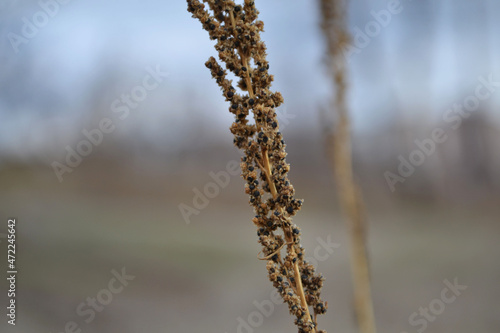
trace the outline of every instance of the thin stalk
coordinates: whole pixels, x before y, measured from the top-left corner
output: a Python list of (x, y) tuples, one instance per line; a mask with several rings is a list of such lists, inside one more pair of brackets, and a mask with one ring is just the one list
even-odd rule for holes
[[(245, 191), (250, 197), (250, 203), (256, 214), (252, 221), (258, 227), (257, 234), (266, 256), (258, 259), (267, 261), (266, 267), (269, 279), (287, 304), (290, 314), (296, 317), (295, 323), (301, 332), (317, 332), (316, 315), (326, 313), (329, 304), (320, 298), (324, 277), (315, 271), (314, 266), (304, 261), (304, 250), (300, 245), (300, 229), (293, 223), (292, 218), (300, 209), (303, 201), (295, 198), (294, 189), (288, 178), (289, 167), (285, 159), (286, 154), (284, 140), (279, 130), (279, 122), (274, 110), (283, 103), (283, 96), (278, 92), (270, 91), (273, 76), (268, 72), (269, 64), (266, 58), (266, 47), (259, 34), (264, 30), (264, 23), (258, 19), (258, 12), (253, 1), (245, 0), (242, 6), (231, 1), (195, 0), (187, 0), (189, 13), (200, 21), (212, 40), (216, 40), (216, 46), (220, 60), (226, 65), (226, 69), (236, 75), (238, 91), (227, 77), (227, 72), (213, 56), (205, 64), (221, 89), (225, 99), (231, 103), (229, 111), (235, 115), (235, 120), (230, 128), (235, 146), (245, 152), (240, 164), (243, 178), (246, 180)], [(255, 124), (251, 124), (247, 117), (250, 113), (254, 115)], [(281, 257), (281, 251), (286, 245), (286, 257)], [(314, 320), (312, 320), (309, 305), (314, 311)], [(283, 235), (274, 234), (276, 230), (282, 231)]]
[[(305, 297), (304, 289), (302, 284), (300, 270), (296, 261), (293, 266), (294, 266), (294, 279), (296, 282), (295, 289), (301, 301), (302, 306), (306, 312), (307, 319), (312, 321), (310, 313), (308, 304)], [(263, 163), (262, 168), (266, 176), (267, 182), (268, 182), (273, 199), (277, 199), (277, 193), (275, 185), (271, 178), (272, 172), (268, 156), (267, 151), (262, 151), (263, 157)], [(286, 242), (290, 244), (291, 243), (293, 244), (292, 234), (291, 230), (284, 230), (285, 238)], [(295, 251), (293, 245), (288, 245), (290, 253), (295, 256)], [(313, 329), (312, 332), (315, 333), (317, 329)]]
[(344, 213), (349, 221), (349, 228), (351, 248), (351, 264), (354, 288), (355, 307), (360, 333), (376, 333), (371, 293), (369, 266), (367, 255), (365, 226), (366, 222), (365, 211), (361, 192), (354, 180), (352, 161), (349, 114), (346, 100), (347, 84), (347, 71), (346, 58), (344, 53), (347, 49), (350, 39), (346, 26), (347, 12), (344, 0), (320, 0), (323, 18), (322, 26), (328, 45), (329, 65), (336, 90), (335, 95), (336, 96), (333, 107), (337, 113), (337, 122), (333, 139), (333, 156), (334, 175), (336, 180), (339, 199)]
[(362, 198), (359, 190), (353, 179), (351, 154), (350, 145), (349, 121), (346, 114), (339, 112), (339, 120), (334, 137), (334, 150), (333, 157), (335, 165), (335, 175), (338, 187), (338, 191), (343, 211), (349, 220), (351, 249), (351, 264), (354, 287), (355, 307), (360, 333), (375, 333), (376, 331), (372, 302), (370, 281), (369, 266), (367, 256), (365, 226), (366, 222)]
[[(300, 271), (297, 262), (294, 263), (295, 289), (297, 293), (300, 298), (302, 306), (306, 312), (307, 320), (313, 321), (312, 320), (307, 302), (305, 296), (304, 289), (302, 284)], [(277, 191), (274, 183), (271, 176), (272, 172), (267, 151), (264, 149), (260, 152), (262, 152), (262, 159), (263, 159), (261, 167), (265, 174), (267, 182), (274, 200), (277, 198)], [(247, 74), (245, 80), (249, 95), (252, 99), (254, 96), (253, 91), (252, 84), (249, 72), (247, 70)], [(249, 69), (246, 59), (240, 49), (238, 51), (243, 66)], [(285, 238), (288, 243), (292, 241), (291, 236), (291, 231), (285, 231)], [(235, 24), (234, 15), (232, 11), (230, 11), (230, 19), (234, 30)], [(290, 250), (294, 255), (295, 253), (293, 246), (289, 245)], [(317, 331), (313, 329), (313, 333)]]

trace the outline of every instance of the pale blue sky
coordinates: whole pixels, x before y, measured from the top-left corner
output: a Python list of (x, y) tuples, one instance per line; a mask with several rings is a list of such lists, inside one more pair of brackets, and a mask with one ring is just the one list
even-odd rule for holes
[[(117, 133), (131, 131), (152, 141), (159, 137), (173, 144), (188, 137), (186, 132), (193, 117), (202, 119), (206, 133), (214, 133), (209, 137), (225, 139), (231, 117), (217, 87), (203, 64), (209, 56), (215, 55), (213, 45), (197, 21), (191, 18), (184, 1), (90, 1), (74, 0), (60, 7), (57, 12), (29, 43), (19, 47), (19, 52), (15, 53), (8, 39), (8, 33), (20, 33), (24, 17), (31, 19), (41, 8), (37, 1), (19, 1), (4, 2), (0, 16), (1, 60), (0, 69), (5, 75), (0, 84), (0, 146), (3, 150), (35, 152), (48, 146), (59, 149), (77, 139), (92, 111), (98, 108), (104, 116), (112, 101), (142, 81), (147, 66), (160, 66), (170, 73), (168, 79), (148, 97), (131, 119), (121, 124)], [(350, 66), (350, 103), (355, 131), (375, 130), (396, 117), (404, 121), (438, 118), (451, 105), (474, 91), (478, 76), (491, 74), (500, 79), (499, 48), (500, 2), (492, 0), (426, 0), (418, 1), (402, 0), (400, 12), (391, 19), (360, 53), (353, 56)], [(274, 88), (284, 94), (287, 112), (297, 116), (287, 129), (291, 131), (303, 127), (319, 127), (318, 109), (326, 103), (331, 87), (321, 62), (323, 55), (323, 41), (318, 28), (318, 14), (315, 1), (256, 0), (266, 27), (263, 37), (268, 46), (271, 71), (275, 76)], [(364, 28), (373, 18), (371, 12), (387, 9), (388, 1), (363, 1), (353, 2), (349, 24), (351, 31)], [(487, 102), (499, 105), (500, 93)], [(61, 132), (54, 136), (54, 125)]]

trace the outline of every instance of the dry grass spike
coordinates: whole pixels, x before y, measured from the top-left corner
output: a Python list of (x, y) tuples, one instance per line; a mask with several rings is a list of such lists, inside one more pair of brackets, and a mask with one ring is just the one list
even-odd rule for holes
[[(258, 12), (253, 1), (246, 0), (241, 4), (227, 0), (187, 0), (188, 10), (194, 17), (200, 21), (212, 40), (216, 41), (215, 48), (218, 52), (220, 63), (212, 56), (205, 64), (220, 87), (225, 98), (230, 104), (229, 111), (234, 114), (235, 120), (230, 128), (234, 136), (234, 144), (245, 153), (241, 161), (242, 178), (246, 181), (245, 191), (250, 197), (250, 203), (254, 208), (256, 214), (253, 222), (258, 228), (257, 233), (268, 272), (269, 278), (287, 304), (290, 312), (295, 318), (299, 333), (308, 332), (327, 333), (317, 328), (317, 315), (326, 313), (327, 303), (321, 300), (320, 293), (324, 279), (322, 275), (315, 273), (315, 268), (304, 260), (304, 251), (300, 243), (300, 229), (292, 222), (292, 218), (301, 207), (302, 201), (294, 197), (295, 191), (287, 176), (290, 166), (286, 162), (285, 142), (279, 128), (276, 110), (284, 102), (281, 94), (270, 90), (273, 77), (269, 72), (269, 64), (266, 58), (266, 46), (259, 36), (265, 26), (258, 18)], [(228, 71), (233, 73), (237, 79), (236, 85), (227, 78)]]

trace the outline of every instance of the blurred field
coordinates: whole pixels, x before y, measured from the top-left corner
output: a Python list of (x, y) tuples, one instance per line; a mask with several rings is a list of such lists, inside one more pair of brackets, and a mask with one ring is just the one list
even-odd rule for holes
[[(178, 182), (187, 175), (165, 176), (130, 175), (126, 178), (117, 177), (110, 168), (98, 172), (103, 183), (87, 181), (96, 171), (90, 162), (81, 166), (74, 178), (60, 184), (54, 182), (50, 172), (31, 168), (12, 169), (0, 174), (0, 208), (2, 220), (14, 216), (18, 218), (19, 313), (17, 326), (13, 329), (2, 321), (0, 330), (10, 332), (63, 332), (66, 322), (75, 321), (84, 332), (237, 332), (238, 317), (246, 318), (256, 309), (252, 302), (270, 299), (271, 285), (266, 279), (264, 263), (256, 259), (259, 248), (251, 219), (252, 213), (241, 190), (242, 182), (237, 176), (188, 226), (183, 220), (176, 205), (191, 201), (190, 187), (203, 185), (209, 179)], [(409, 315), (439, 296), (445, 279), (467, 285), (468, 289), (426, 328), (425, 332), (496, 333), (500, 324), (499, 255), (499, 207), (446, 205), (440, 206), (425, 203), (370, 200), (370, 243), (376, 318), (380, 332), (417, 332), (408, 322)], [(331, 332), (356, 332), (354, 324), (346, 229), (336, 207), (332, 186), (328, 181), (321, 186), (298, 185), (297, 189), (306, 202), (296, 221), (303, 229), (305, 249), (311, 252), (318, 244), (316, 238), (331, 235), (332, 241), (341, 245), (328, 259), (319, 263), (319, 269), (326, 277), (324, 297), (329, 303), (329, 311), (320, 323)], [(123, 267), (135, 277), (89, 325), (75, 311), (78, 305), (107, 286), (112, 269), (119, 270)], [(285, 307), (280, 304), (255, 332), (289, 332), (295, 330)], [(132, 184), (147, 184), (157, 184), (150, 192)], [(6, 223), (2, 223), (1, 232), (6, 231)], [(4, 291), (6, 284), (4, 279), (0, 287)]]

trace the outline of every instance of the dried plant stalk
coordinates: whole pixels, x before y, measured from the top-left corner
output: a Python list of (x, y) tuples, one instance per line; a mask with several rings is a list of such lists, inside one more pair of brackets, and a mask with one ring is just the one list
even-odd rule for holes
[[(216, 49), (225, 69), (212, 57), (205, 63), (230, 104), (229, 111), (235, 115), (235, 120), (230, 129), (234, 136), (234, 144), (244, 152), (241, 162), (242, 176), (246, 180), (245, 190), (250, 196), (250, 203), (254, 208), (256, 215), (253, 221), (258, 228), (257, 233), (264, 257), (259, 259), (267, 261), (268, 276), (288, 306), (291, 314), (296, 317), (295, 322), (300, 332), (326, 332), (317, 330), (317, 315), (326, 313), (327, 303), (321, 300), (320, 293), (324, 279), (322, 275), (316, 274), (313, 266), (304, 260), (304, 250), (300, 244), (300, 229), (292, 223), (292, 218), (301, 207), (303, 201), (294, 198), (295, 191), (287, 176), (290, 166), (286, 161), (285, 143), (279, 129), (276, 110), (283, 102), (281, 93), (269, 91), (274, 77), (269, 74), (269, 64), (266, 58), (266, 47), (260, 36), (264, 26), (262, 21), (257, 20), (258, 14), (253, 1), (245, 0), (241, 6), (229, 0), (187, 0), (189, 12), (200, 21), (212, 40), (216, 40)], [(235, 74), (238, 82), (235, 89), (231, 80), (226, 78), (227, 70)], [(310, 315), (311, 306), (314, 316)]]
[(333, 163), (340, 202), (344, 212), (349, 220), (351, 244), (351, 262), (354, 286), (355, 307), (360, 333), (376, 333), (376, 328), (374, 318), (371, 293), (369, 270), (367, 255), (365, 226), (366, 220), (361, 192), (353, 178), (351, 149), (350, 128), (346, 99), (347, 82), (346, 77), (346, 55), (344, 54), (350, 41), (350, 37), (346, 27), (346, 4), (344, 0), (320, 0), (322, 19), (322, 28), (327, 42), (329, 65), (336, 90), (336, 96), (333, 107), (337, 112), (337, 122), (333, 139), (332, 151)]

